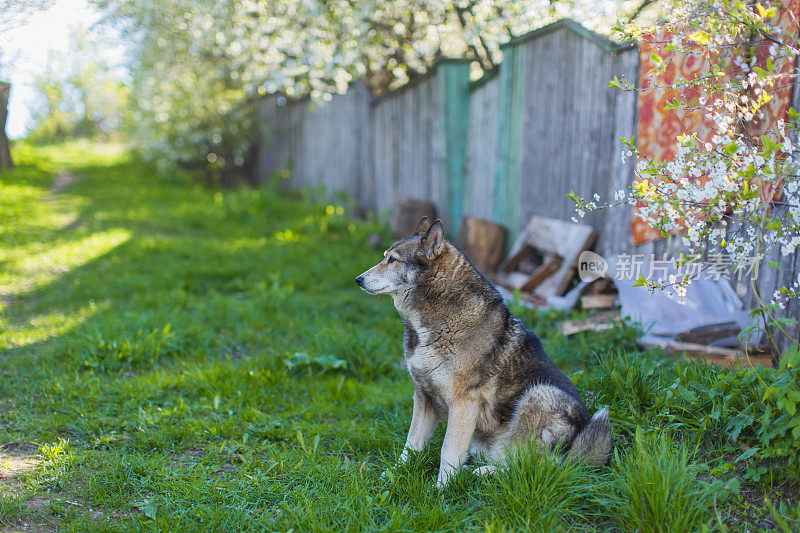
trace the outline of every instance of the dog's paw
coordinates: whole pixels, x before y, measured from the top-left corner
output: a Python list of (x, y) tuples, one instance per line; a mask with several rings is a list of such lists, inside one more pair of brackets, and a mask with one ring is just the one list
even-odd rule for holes
[(494, 474), (497, 470), (497, 467), (494, 465), (484, 465), (473, 470), (473, 474), (481, 476)]
[(444, 489), (449, 481), (451, 476), (455, 474), (444, 472), (440, 472), (437, 478), (436, 485), (435, 485), (437, 489), (442, 490)]

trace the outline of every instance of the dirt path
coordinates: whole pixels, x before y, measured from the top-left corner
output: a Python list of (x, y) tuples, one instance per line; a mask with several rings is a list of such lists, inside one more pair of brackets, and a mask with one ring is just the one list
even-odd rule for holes
[(66, 171), (60, 171), (56, 176), (50, 188), (50, 193), (53, 194), (59, 193), (63, 191), (78, 180), (76, 176)]
[[(53, 210), (59, 229), (64, 230), (68, 230), (77, 227), (80, 223), (78, 214), (70, 209), (60, 194), (72, 185), (80, 180), (79, 177), (66, 171), (60, 171), (55, 177), (49, 188), (44, 200)], [(5, 292), (0, 287), (0, 311), (10, 305), (15, 294), (28, 289), (24, 288), (10, 292)]]
[(60, 195), (63, 192), (81, 179), (79, 177), (66, 171), (60, 171), (56, 176), (51, 185), (47, 196), (45, 199), (47, 203), (51, 205), (56, 213), (60, 229), (65, 230), (72, 229), (80, 224), (77, 214), (66, 207)]
[[(34, 470), (42, 460), (34, 454), (34, 448), (24, 447), (0, 446), (0, 492), (5, 498), (23, 495), (25, 482), (22, 476)], [(54, 522), (41, 519), (37, 516), (22, 520), (0, 528), (0, 533), (7, 533), (25, 531), (45, 532), (54, 531)], [(22, 503), (37, 515), (50, 501), (40, 498), (33, 498)], [(2, 403), (0, 403), (0, 411), (2, 411)]]

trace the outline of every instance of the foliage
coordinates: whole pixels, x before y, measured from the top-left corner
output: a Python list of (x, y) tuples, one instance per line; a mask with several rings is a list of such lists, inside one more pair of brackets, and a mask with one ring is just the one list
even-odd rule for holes
[(800, 350), (795, 346), (785, 354), (781, 362), (781, 372), (771, 380), (767, 382), (762, 398), (764, 405), (764, 411), (760, 417), (757, 433), (763, 456), (767, 458), (787, 458), (789, 467), (796, 475), (800, 475), (800, 375), (797, 370), (800, 366)]
[[(26, 18), (35, 13), (47, 9), (52, 6), (55, 0), (18, 0), (0, 3), (0, 37), (12, 30), (25, 23)], [(8, 52), (3, 49), (3, 39), (0, 39), (0, 81), (8, 81), (3, 78), (8, 74), (8, 70), (14, 58), (8, 56)]]
[[(116, 147), (76, 144), (38, 148), (16, 143), (17, 169), (0, 174), (0, 406), (0, 466), (12, 448), (32, 456), (39, 466), (12, 480), (14, 492), (6, 491), (8, 476), (0, 480), (0, 524), (14, 528), (22, 522), (70, 531), (203, 530), (519, 530), (529, 528), (584, 530), (635, 530), (639, 522), (625, 518), (633, 513), (675, 525), (707, 524), (710, 529), (751, 530), (797, 524), (798, 484), (792, 456), (783, 453), (798, 444), (791, 430), (763, 440), (792, 407), (798, 385), (776, 369), (724, 369), (635, 351), (632, 328), (580, 333), (566, 341), (555, 326), (563, 314), (516, 309), (540, 337), (553, 360), (570, 373), (590, 410), (610, 406), (616, 457), (604, 468), (586, 468), (525, 448), (509, 470), (484, 479), (463, 471), (442, 494), (434, 486), (443, 431), (439, 427), (432, 445), (384, 480), (379, 476), (398, 456), (411, 413), (411, 382), (401, 362), (402, 327), (390, 300), (366, 295), (353, 284), (353, 276), (381, 255), (366, 244), (376, 231), (388, 246), (386, 230), (373, 220), (355, 221), (335, 207), (268, 187), (222, 191), (198, 186), (190, 176), (157, 177), (150, 166), (129, 158)], [(66, 168), (79, 179), (58, 195), (48, 190), (57, 172)], [(667, 493), (686, 505), (670, 512), (642, 502), (668, 501)]]
[(800, 398), (800, 382), (796, 377), (797, 353), (793, 350), (783, 358), (782, 369), (742, 367), (736, 370), (727, 370), (696, 363), (671, 363), (661, 360), (608, 352), (598, 356), (597, 372), (580, 372), (572, 378), (581, 387), (594, 391), (600, 404), (609, 405), (614, 423), (630, 437), (640, 427), (648, 425), (680, 432), (692, 444), (732, 449), (736, 456), (724, 468), (732, 469), (734, 464), (749, 465), (745, 478), (759, 482), (769, 469), (755, 460), (781, 460), (782, 468), (775, 480), (796, 478), (800, 473), (800, 463), (797, 458), (800, 451), (800, 413), (797, 408)]

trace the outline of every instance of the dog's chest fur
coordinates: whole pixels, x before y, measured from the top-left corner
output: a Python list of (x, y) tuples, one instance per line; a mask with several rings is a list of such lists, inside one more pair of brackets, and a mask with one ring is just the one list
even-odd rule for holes
[(456, 355), (444, 341), (441, 334), (424, 328), (418, 321), (411, 319), (404, 319), (404, 355), (407, 367), (417, 387), (440, 408), (446, 409), (456, 393), (454, 386), (455, 382), (454, 378)]

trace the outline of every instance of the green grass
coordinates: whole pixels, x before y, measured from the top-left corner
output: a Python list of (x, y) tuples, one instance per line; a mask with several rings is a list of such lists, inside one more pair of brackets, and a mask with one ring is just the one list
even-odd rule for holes
[[(735, 458), (761, 442), (754, 408), (771, 373), (755, 376), (636, 352), (633, 327), (562, 338), (555, 326), (565, 315), (516, 309), (540, 336), (554, 361), (571, 374), (591, 409), (610, 404), (615, 434), (615, 457), (607, 467), (592, 469), (525, 449), (509, 471), (484, 479), (463, 471), (442, 494), (434, 488), (442, 427), (430, 447), (384, 480), (380, 476), (400, 452), (411, 414), (411, 382), (401, 363), (401, 324), (388, 298), (370, 297), (357, 289), (352, 279), (382, 256), (366, 244), (373, 232), (389, 243), (384, 227), (375, 220), (357, 221), (346, 216), (341, 206), (315, 201), (311, 194), (286, 194), (272, 188), (228, 190), (205, 189), (181, 175), (160, 177), (116, 147), (75, 144), (64, 146), (16, 148), (17, 168), (0, 176), (0, 472), (12, 471), (12, 457), (34, 456), (38, 465), (0, 480), (0, 529), (24, 522), (71, 531), (458, 530), (682, 530), (775, 527), (798, 528), (797, 484), (785, 474), (786, 457), (754, 454), (737, 462)], [(49, 190), (58, 172), (66, 169), (79, 179), (59, 193)]]

